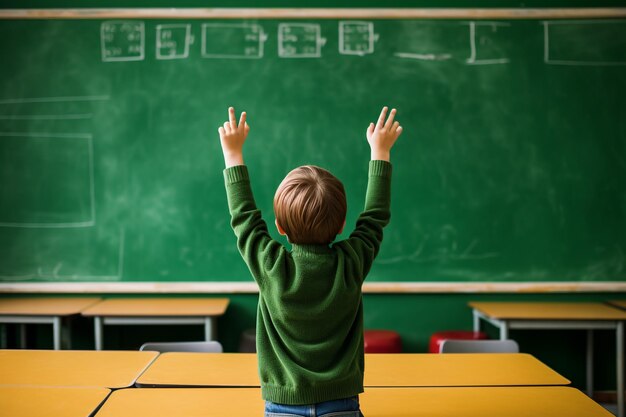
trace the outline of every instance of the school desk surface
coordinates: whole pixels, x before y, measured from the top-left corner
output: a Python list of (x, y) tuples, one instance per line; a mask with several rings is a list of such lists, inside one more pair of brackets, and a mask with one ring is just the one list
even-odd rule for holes
[[(448, 354), (444, 355), (424, 354), (366, 354), (365, 359), (365, 386), (374, 387), (478, 386), (567, 385), (569, 381), (532, 356), (525, 354)], [(166, 353), (160, 355), (155, 361), (137, 381), (137, 385), (143, 387), (216, 387), (220, 386), (241, 387), (260, 387), (257, 369), (257, 358), (256, 354)]]
[[(457, 387), (453, 388), (367, 388), (360, 398), (362, 412), (368, 417), (445, 417), (449, 416), (480, 417), (526, 417), (531, 416), (554, 417), (610, 417), (611, 415), (599, 405), (576, 389), (565, 387)], [(113, 393), (95, 417), (136, 417), (140, 416), (161, 417), (219, 417), (223, 416), (238, 417), (263, 416), (264, 405), (259, 388), (206, 388), (188, 389), (143, 388), (118, 390)]]
[(229, 304), (229, 298), (125, 298), (121, 299), (107, 299), (83, 311), (82, 315), (89, 317), (94, 317), (95, 341), (95, 350), (103, 350), (103, 326), (108, 324), (117, 325), (161, 325), (176, 324), (180, 325), (191, 324), (204, 325), (206, 341), (216, 340), (217, 317), (224, 314)]
[(4, 416), (17, 417), (83, 417), (90, 416), (109, 394), (111, 390), (104, 388), (32, 387), (7, 386), (9, 387), (0, 387), (0, 414)]
[(0, 386), (47, 386), (121, 388), (132, 386), (137, 378), (157, 356), (159, 352), (139, 351), (66, 351), (44, 350), (0, 350), (0, 368), (2, 372), (0, 379)]
[[(501, 340), (509, 339), (509, 329), (542, 330), (563, 330), (570, 329), (587, 331), (586, 354), (587, 377), (586, 388), (587, 394), (591, 396), (593, 392), (593, 384), (594, 330), (603, 329), (614, 330), (616, 337), (616, 380), (618, 408), (618, 417), (625, 417), (624, 398), (624, 323), (626, 319), (626, 311), (601, 303), (551, 302), (472, 302), (468, 305), (473, 309), (474, 331), (480, 331), (481, 319), (499, 328)], [(555, 348), (560, 349), (565, 348), (560, 346)]]
[(53, 336), (53, 345), (54, 349), (60, 349), (63, 329), (62, 322), (62, 318), (68, 316), (78, 314), (85, 309), (99, 301), (100, 297), (89, 297), (85, 298), (75, 297), (43, 297), (39, 298), (27, 297), (18, 297), (14, 298), (0, 299), (0, 323), (13, 323), (21, 325), (21, 347), (25, 348), (25, 325), (34, 323), (45, 324), (52, 324)]
[(626, 300), (612, 300), (614, 301), (609, 301), (609, 305), (610, 304), (621, 309), (622, 309), (626, 310)]

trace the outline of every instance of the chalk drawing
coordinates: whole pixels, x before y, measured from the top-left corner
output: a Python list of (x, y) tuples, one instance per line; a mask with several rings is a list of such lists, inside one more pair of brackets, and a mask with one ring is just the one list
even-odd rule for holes
[(189, 55), (190, 44), (194, 41), (191, 34), (191, 24), (165, 24), (156, 26), (156, 58), (160, 60), (186, 59)]
[(476, 27), (489, 27), (492, 32), (497, 32), (499, 27), (507, 27), (511, 25), (507, 23), (495, 22), (482, 21), (480, 22), (470, 22), (469, 25), (470, 51), (470, 57), (465, 61), (469, 65), (484, 65), (507, 64), (511, 61), (507, 58), (485, 59), (477, 59), (478, 53), (476, 39)]
[(307, 24), (285, 23), (280, 23), (278, 29), (278, 47), (279, 57), (284, 58), (321, 58), (321, 47), (326, 43), (326, 39), (321, 37), (321, 30), (319, 24)]
[(44, 132), (40, 133), (28, 132), (0, 132), (0, 137), (21, 137), (44, 138), (54, 139), (55, 138), (62, 138), (77, 139), (85, 142), (89, 157), (88, 170), (90, 190), (89, 189), (90, 214), (90, 218), (85, 220), (70, 222), (13, 222), (0, 220), (0, 227), (29, 228), (74, 228), (93, 227), (96, 223), (95, 198), (94, 164), (93, 157), (93, 138), (91, 133), (48, 133)]
[(145, 31), (144, 22), (140, 21), (122, 20), (120, 21), (106, 21), (101, 24), (101, 51), (102, 61), (106, 62), (127, 61), (139, 61), (144, 59), (145, 55)]
[(410, 53), (400, 52), (393, 55), (400, 58), (410, 59), (430, 61), (441, 61), (448, 60), (452, 58), (452, 54), (426, 54)]
[[(575, 21), (543, 21), (544, 33), (544, 62), (549, 65), (590, 66), (626, 66), (626, 20), (577, 20)], [(568, 33), (566, 46), (575, 45), (576, 48), (568, 50), (571, 56), (566, 54), (559, 56), (558, 52), (552, 50), (554, 44), (558, 42), (558, 29), (568, 29), (567, 26), (583, 31), (589, 31), (584, 38), (587, 43), (572, 43), (572, 36)], [(611, 44), (606, 42), (594, 42), (589, 39), (602, 30), (606, 30), (608, 26), (616, 26), (615, 33), (610, 39), (616, 42), (621, 41), (621, 45), (612, 50), (622, 52), (621, 56), (611, 58)], [(554, 28), (551, 35), (550, 27)]]
[(12, 98), (0, 99), (0, 104), (7, 104), (30, 103), (59, 102), (86, 101), (105, 101), (110, 99), (110, 97), (105, 95), (99, 96), (80, 96), (58, 97), (48, 97), (26, 98)]
[[(379, 258), (376, 262), (382, 264), (393, 264), (401, 262), (421, 263), (457, 261), (476, 261), (498, 257), (500, 253), (492, 252), (475, 253), (475, 248), (480, 241), (474, 238), (460, 253), (458, 243), (455, 238), (448, 244), (441, 246), (441, 236), (435, 236), (434, 238), (429, 235), (425, 235), (414, 252), (406, 255), (399, 255), (388, 258)], [(430, 254), (423, 253), (427, 245), (429, 248), (428, 252), (435, 252)], [(438, 233), (446, 235), (443, 227)]]
[(64, 275), (61, 272), (64, 266), (64, 262), (57, 261), (54, 267), (49, 271), (45, 271), (45, 267), (39, 266), (34, 272), (20, 275), (10, 275), (0, 274), (0, 280), (8, 280), (13, 282), (18, 281), (29, 281), (39, 279), (50, 281), (118, 281), (122, 280), (124, 273), (125, 234), (125, 228), (121, 227), (119, 231), (118, 244), (118, 249), (117, 270), (115, 274), (109, 275), (68, 274)]
[(0, 115), (0, 120), (73, 120), (88, 119), (92, 118), (93, 114), (66, 114), (64, 115)]
[(374, 53), (374, 43), (377, 39), (377, 36), (374, 32), (374, 24), (371, 22), (357, 21), (339, 21), (339, 50), (340, 54), (349, 55), (355, 55), (362, 56)]
[(202, 57), (206, 58), (229, 59), (259, 59), (263, 57), (264, 53), (264, 43), (268, 38), (259, 24), (233, 24), (207, 23), (202, 25), (202, 40), (201, 49)]

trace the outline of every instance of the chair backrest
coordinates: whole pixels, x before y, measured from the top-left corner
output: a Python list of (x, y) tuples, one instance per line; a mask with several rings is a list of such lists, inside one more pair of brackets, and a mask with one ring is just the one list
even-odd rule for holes
[(195, 342), (167, 342), (145, 343), (140, 348), (141, 351), (157, 351), (161, 353), (168, 352), (199, 352), (220, 353), (224, 352), (222, 346), (218, 341), (197, 341)]
[(519, 347), (516, 341), (512, 340), (445, 340), (440, 347), (440, 353), (519, 353)]

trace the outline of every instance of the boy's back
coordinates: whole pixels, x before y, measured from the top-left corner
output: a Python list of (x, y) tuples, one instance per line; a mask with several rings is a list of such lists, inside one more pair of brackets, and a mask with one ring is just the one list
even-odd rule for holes
[[(301, 244), (292, 241), (290, 237), (296, 234), (291, 226), (289, 237), (293, 247), (291, 252), (270, 237), (260, 212), (255, 205), (246, 168), (240, 152), (248, 130), (244, 113), (238, 128), (231, 107), (230, 120), (219, 130), (227, 168), (224, 172), (232, 226), (237, 236), (239, 249), (260, 289), (257, 323), (257, 347), (263, 398), (268, 402), (282, 404), (307, 405), (356, 396), (363, 391), (363, 315), (361, 286), (379, 249), (383, 228), (389, 221), (391, 166), (389, 162), (389, 150), (401, 132), (397, 122), (393, 123), (394, 110), (385, 125), (386, 107), (382, 112), (377, 125), (370, 125), (368, 136), (372, 149), (366, 205), (350, 238), (329, 247), (329, 243)], [(285, 232), (277, 222), (279, 232)]]

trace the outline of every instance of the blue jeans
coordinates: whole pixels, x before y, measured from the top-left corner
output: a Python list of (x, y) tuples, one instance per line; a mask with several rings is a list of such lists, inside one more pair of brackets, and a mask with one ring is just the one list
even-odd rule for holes
[(309, 405), (287, 405), (274, 403), (265, 401), (265, 417), (361, 417), (359, 402), (358, 396), (348, 398), (323, 402)]

